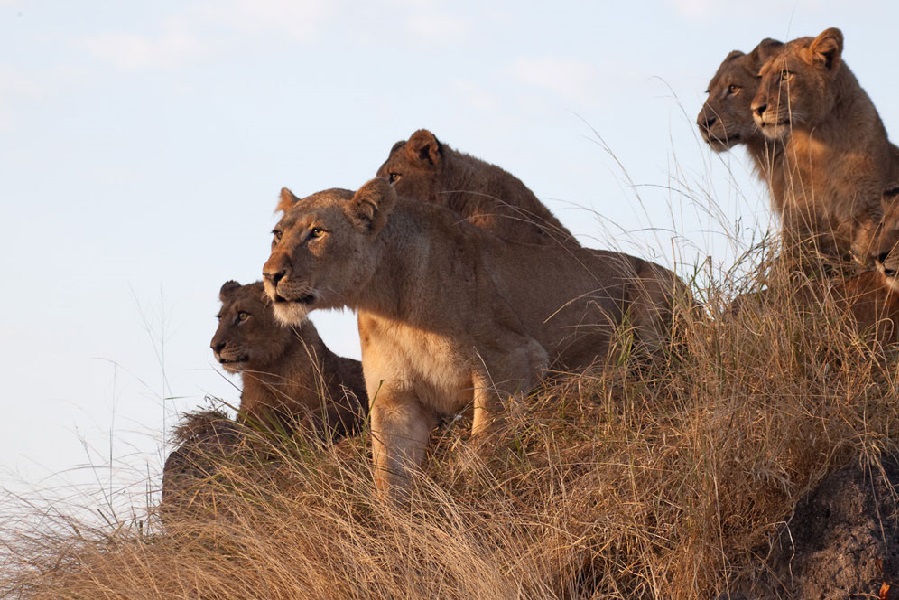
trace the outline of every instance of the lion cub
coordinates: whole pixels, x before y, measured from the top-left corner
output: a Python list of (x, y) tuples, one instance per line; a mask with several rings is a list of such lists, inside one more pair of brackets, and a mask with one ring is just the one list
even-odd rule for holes
[(784, 143), (782, 171), (770, 180), (773, 204), (782, 217), (785, 241), (789, 247), (798, 247), (802, 254), (821, 253), (835, 263), (845, 263), (852, 258), (869, 266), (869, 246), (881, 214), (880, 199), (882, 191), (899, 178), (899, 150), (888, 141), (886, 131), (874, 105), (842, 58), (843, 36), (838, 28), (828, 28), (816, 37), (800, 38), (790, 41), (772, 55), (761, 68), (758, 90), (750, 106), (756, 123), (767, 138)]
[(360, 361), (336, 356), (324, 343), (312, 323), (305, 321), (282, 327), (276, 320), (272, 306), (265, 294), (262, 282), (243, 285), (230, 280), (221, 287), (219, 295), (222, 305), (218, 315), (218, 328), (210, 344), (216, 359), (228, 372), (241, 374), (243, 386), (237, 420), (288, 431), (298, 423), (322, 435), (328, 433), (338, 436), (360, 431), (368, 405)]

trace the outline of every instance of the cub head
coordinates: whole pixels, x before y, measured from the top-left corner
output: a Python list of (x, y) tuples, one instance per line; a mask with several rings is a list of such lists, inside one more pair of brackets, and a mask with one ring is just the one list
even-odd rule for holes
[(219, 297), (222, 305), (218, 315), (218, 326), (210, 344), (216, 359), (226, 370), (233, 373), (244, 370), (265, 371), (267, 366), (273, 363), (282, 356), (294, 337), (291, 328), (281, 326), (275, 319), (270, 300), (265, 295), (262, 282), (243, 285), (230, 280), (221, 287)]
[(762, 134), (756, 125), (752, 115), (751, 105), (758, 88), (758, 73), (763, 65), (783, 44), (777, 40), (766, 38), (748, 54), (735, 49), (726, 57), (709, 83), (708, 97), (697, 118), (697, 124), (704, 140), (717, 152), (724, 152), (735, 145), (748, 143), (755, 139), (762, 139)]
[(376, 176), (386, 178), (400, 196), (436, 201), (438, 192), (442, 189), (439, 178), (445, 161), (443, 146), (430, 131), (422, 129), (413, 133), (407, 141), (400, 141), (393, 146), (387, 159), (377, 171)]
[(756, 123), (765, 136), (772, 139), (781, 139), (794, 129), (809, 130), (826, 118), (835, 103), (836, 87), (834, 83), (841, 71), (842, 63), (843, 35), (838, 28), (828, 28), (817, 37), (798, 38), (789, 42), (767, 60), (759, 72), (760, 78), (756, 95), (752, 103), (752, 113)]
[(376, 266), (379, 237), (396, 203), (396, 194), (386, 179), (375, 178), (354, 193), (344, 189), (334, 188), (318, 192), (306, 198), (296, 198), (289, 189), (284, 188), (277, 209), (282, 212), (282, 217), (274, 229), (271, 253), (263, 268), (265, 294), (273, 301), (275, 317), (284, 324), (299, 325), (312, 309), (344, 306), (367, 282)]

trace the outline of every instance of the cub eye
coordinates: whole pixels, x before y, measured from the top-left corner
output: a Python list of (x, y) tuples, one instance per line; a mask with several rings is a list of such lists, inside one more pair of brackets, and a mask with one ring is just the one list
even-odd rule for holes
[(272, 233), (276, 242), (282, 241), (281, 240), (283, 236), (283, 231), (279, 229), (273, 229)]
[(250, 315), (246, 312), (242, 311), (239, 311), (236, 316), (236, 321), (237, 323), (241, 323), (247, 320), (247, 319)]
[(320, 228), (312, 228), (309, 232), (309, 239), (318, 239), (322, 237), (324, 233), (324, 230)]
[(791, 80), (793, 76), (793, 72), (789, 70), (785, 69), (783, 69), (781, 75), (781, 80), (783, 81), (787, 81)]
[(732, 84), (728, 86), (728, 93), (731, 94), (735, 94), (741, 90), (742, 89), (740, 85), (734, 84)]
[(399, 179), (403, 178), (401, 174), (395, 172), (391, 172), (388, 176), (388, 180), (390, 184), (396, 183)]

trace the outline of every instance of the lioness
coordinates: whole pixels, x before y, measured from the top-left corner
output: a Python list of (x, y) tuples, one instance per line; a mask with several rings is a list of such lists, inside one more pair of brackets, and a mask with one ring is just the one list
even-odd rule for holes
[[(537, 336), (550, 352), (553, 362), (566, 368), (579, 368), (587, 365), (603, 354), (603, 341), (586, 336), (594, 320), (584, 320), (584, 305), (593, 302), (617, 325), (626, 320), (633, 328), (639, 343), (650, 350), (657, 350), (669, 340), (675, 305), (689, 303), (690, 292), (674, 273), (657, 264), (624, 253), (595, 250), (581, 247), (522, 182), (501, 168), (470, 155), (458, 152), (441, 142), (429, 131), (422, 129), (394, 145), (386, 161), (377, 171), (377, 176), (388, 178), (398, 195), (448, 207), (478, 227), (516, 246), (505, 251), (522, 254), (524, 261), (538, 261), (555, 267), (542, 272), (540, 293), (534, 294), (535, 279), (527, 272), (519, 272), (505, 285), (521, 303), (521, 310), (529, 310), (528, 321), (543, 323), (544, 334)], [(531, 215), (532, 219), (511, 218), (513, 214)], [(560, 357), (552, 356), (564, 348)]]
[(327, 347), (310, 321), (296, 322), (287, 328), (276, 321), (271, 302), (265, 294), (262, 282), (243, 285), (230, 280), (221, 287), (219, 295), (222, 305), (218, 315), (218, 326), (210, 344), (215, 357), (226, 371), (241, 374), (243, 382), (238, 420), (287, 431), (298, 424), (320, 434), (343, 435), (360, 430), (367, 408), (367, 399), (360, 361), (339, 357)]
[(529, 330), (519, 301), (499, 288), (505, 271), (540, 282), (540, 274), (519, 263), (497, 238), (481, 231), (443, 207), (398, 198), (386, 179), (377, 177), (356, 192), (331, 188), (300, 200), (285, 188), (278, 209), (284, 213), (274, 230), (271, 255), (264, 266), (264, 285), (279, 320), (288, 325), (301, 325), (313, 308), (349, 307), (357, 311), (365, 378), (371, 405), (372, 449), (377, 489), (399, 498), (405, 497), (410, 471), (422, 463), (429, 435), (439, 416), (473, 407), (472, 439), (482, 441), (501, 418), (504, 400), (533, 388), (548, 365), (548, 353)]
[(736, 145), (745, 145), (759, 177), (767, 181), (772, 170), (780, 164), (780, 146), (768, 140), (757, 126), (752, 115), (751, 105), (758, 88), (758, 71), (774, 52), (783, 46), (782, 42), (766, 37), (749, 54), (733, 49), (720, 65), (708, 86), (708, 97), (697, 117), (697, 124), (703, 139), (715, 152), (724, 152)]
[(421, 129), (412, 134), (407, 141), (399, 141), (393, 146), (387, 159), (377, 171), (376, 176), (386, 178), (395, 186), (399, 195), (424, 200), (445, 206), (462, 215), (475, 225), (507, 240), (538, 244), (577, 243), (574, 237), (522, 181), (503, 169), (470, 155), (459, 152), (441, 142), (429, 130)]
[(869, 265), (869, 244), (880, 215), (880, 192), (896, 180), (899, 152), (888, 140), (884, 126), (874, 105), (842, 58), (843, 36), (838, 28), (828, 28), (816, 37), (798, 38), (787, 43), (766, 62), (760, 71), (759, 89), (752, 103), (752, 112), (757, 125), (766, 136), (784, 143), (782, 176), (770, 179), (774, 203), (782, 209), (785, 240), (789, 245), (799, 244), (844, 262), (850, 257)]

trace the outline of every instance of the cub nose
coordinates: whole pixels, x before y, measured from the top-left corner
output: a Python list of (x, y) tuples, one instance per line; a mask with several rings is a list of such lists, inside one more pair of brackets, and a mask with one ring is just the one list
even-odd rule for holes
[(882, 253), (878, 254), (875, 259), (878, 264), (884, 264), (887, 259), (888, 255), (887, 251)]
[(761, 116), (766, 112), (767, 106), (766, 102), (761, 104), (754, 107), (754, 112), (759, 116)]

